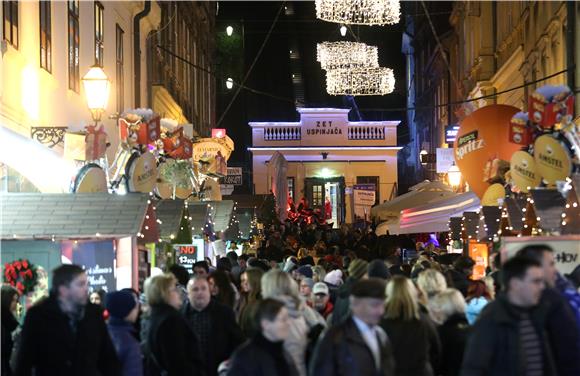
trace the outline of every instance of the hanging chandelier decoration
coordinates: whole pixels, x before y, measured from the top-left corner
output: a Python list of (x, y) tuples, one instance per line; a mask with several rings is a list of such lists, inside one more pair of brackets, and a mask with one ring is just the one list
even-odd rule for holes
[(385, 95), (393, 92), (395, 85), (395, 80), (393, 70), (389, 68), (378, 67), (374, 68), (343, 68), (328, 70), (326, 73), (326, 83), (328, 95), (348, 95), (355, 96), (378, 95)]
[(365, 25), (388, 25), (397, 24), (400, 19), (400, 4), (399, 0), (316, 0), (316, 17), (325, 21), (344, 24)]
[(363, 68), (367, 67), (374, 68), (378, 68), (378, 48), (375, 46), (370, 46), (363, 43), (355, 42), (324, 42), (317, 44), (317, 61), (320, 62), (322, 69), (327, 70), (346, 68)]

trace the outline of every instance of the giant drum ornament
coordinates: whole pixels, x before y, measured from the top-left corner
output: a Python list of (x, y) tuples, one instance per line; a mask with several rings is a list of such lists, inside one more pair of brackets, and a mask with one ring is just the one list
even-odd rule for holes
[(534, 145), (534, 157), (536, 164), (536, 170), (547, 185), (555, 185), (557, 181), (562, 181), (569, 177), (572, 171), (572, 161), (569, 149), (566, 145), (564, 139), (559, 140), (550, 135), (542, 135), (535, 140)]
[(72, 191), (76, 193), (87, 193), (108, 192), (106, 172), (98, 165), (93, 163), (89, 163), (80, 169), (74, 180)]
[(529, 189), (537, 187), (541, 181), (541, 178), (537, 171), (536, 164), (533, 156), (524, 151), (518, 151), (512, 155), (510, 162), (510, 168), (512, 180), (512, 184), (520, 191), (524, 193), (528, 193)]
[(134, 192), (149, 193), (154, 189), (157, 182), (157, 165), (156, 160), (153, 154), (149, 152), (142, 153), (144, 154), (134, 153), (127, 163), (125, 174), (127, 179), (127, 187), (129, 192)]
[(454, 155), (456, 163), (466, 181), (477, 196), (481, 199), (490, 185), (489, 181), (493, 181), (497, 177), (501, 178), (500, 168), (509, 165), (512, 154), (520, 149), (519, 145), (509, 142), (510, 120), (519, 110), (515, 107), (504, 105), (491, 105), (478, 109), (462, 120), (454, 144)]

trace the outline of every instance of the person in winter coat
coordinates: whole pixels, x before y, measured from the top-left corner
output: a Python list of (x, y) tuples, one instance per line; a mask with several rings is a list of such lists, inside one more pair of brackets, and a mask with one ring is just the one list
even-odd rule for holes
[(467, 319), (470, 325), (474, 324), (477, 318), (483, 309), (492, 299), (487, 287), (486, 283), (482, 280), (478, 280), (476, 281), (470, 281), (468, 289), (466, 301), (467, 301), (466, 314)]
[(450, 287), (456, 288), (462, 293), (464, 297), (467, 297), (467, 291), (469, 284), (469, 278), (473, 273), (473, 268), (475, 264), (474, 260), (467, 256), (459, 256), (453, 263), (452, 268), (449, 269), (446, 274), (448, 285)]
[(543, 273), (546, 287), (543, 292), (540, 303), (547, 307), (546, 316), (546, 327), (550, 344), (552, 348), (558, 375), (565, 376), (580, 375), (580, 322), (576, 320), (573, 309), (579, 309), (573, 306), (573, 301), (567, 300), (568, 296), (564, 294), (556, 288), (558, 273), (555, 266), (554, 252), (549, 246), (541, 244), (529, 245), (518, 251), (517, 255), (530, 258), (540, 263)]
[(19, 322), (16, 318), (16, 312), (18, 303), (19, 293), (15, 288), (9, 285), (2, 285), (1, 290), (1, 362), (1, 375), (12, 376), (12, 370), (10, 366), (10, 361), (14, 345), (13, 338), (13, 334), (19, 326)]
[(153, 376), (182, 376), (205, 375), (198, 337), (179, 312), (182, 305), (181, 294), (177, 281), (172, 274), (161, 274), (149, 278), (145, 283), (145, 294), (150, 307), (149, 320), (145, 352), (148, 375)]
[(431, 300), (432, 313), (437, 322), (443, 323), (437, 328), (441, 342), (442, 352), (441, 359), (436, 370), (437, 375), (446, 376), (458, 376), (460, 371), (464, 352), (470, 329), (465, 313), (466, 309), (465, 301), (461, 293), (455, 289), (447, 289), (434, 296)]
[(433, 369), (439, 360), (441, 349), (440, 341), (435, 325), (426, 313), (421, 310), (418, 301), (416, 288), (411, 280), (403, 276), (394, 276), (387, 285), (385, 307), (385, 314), (380, 324), (387, 334), (392, 344), (396, 364), (395, 375), (400, 376), (430, 376), (434, 375)]
[(218, 367), (221, 362), (228, 359), (236, 348), (242, 343), (244, 339), (240, 328), (235, 319), (235, 315), (232, 309), (211, 298), (208, 281), (205, 277), (193, 277), (189, 282), (187, 286), (189, 300), (182, 309), (182, 313), (199, 338), (200, 342), (200, 349), (204, 362), (206, 375), (210, 376), (217, 375)]
[(538, 375), (548, 376), (557, 375), (550, 346), (545, 330), (545, 312), (543, 304), (539, 304), (544, 286), (544, 278), (540, 263), (532, 259), (523, 257), (514, 257), (503, 264), (502, 277), (505, 294), (501, 294), (492, 302), (487, 305), (474, 325), (466, 346), (460, 376), (503, 376)]
[(300, 299), (298, 291), (298, 286), (288, 273), (285, 273), (280, 270), (271, 270), (263, 276), (261, 282), (263, 299), (270, 298), (278, 300), (284, 303), (290, 318), (290, 332), (284, 343), (284, 347), (292, 359), (298, 370), (300, 376), (306, 375), (306, 364), (307, 352), (309, 344), (316, 341), (321, 331), (326, 327), (326, 323), (320, 314), (309, 307)]
[(241, 276), (241, 301), (237, 316), (240, 327), (245, 337), (250, 338), (256, 334), (258, 329), (255, 325), (254, 317), (257, 306), (262, 298), (261, 291), (261, 278), (264, 273), (261, 269), (252, 267), (244, 271)]
[(109, 319), (107, 323), (108, 330), (115, 348), (122, 367), (122, 376), (143, 376), (143, 359), (139, 343), (135, 336), (135, 329), (134, 324), (139, 316), (139, 304), (132, 292), (128, 290), (124, 290), (108, 293), (105, 299), (105, 306), (109, 314)]
[(258, 333), (249, 341), (236, 350), (229, 364), (228, 376), (298, 376), (298, 372), (292, 359), (284, 348), (284, 343), (290, 334), (291, 327), (289, 315), (284, 303), (273, 299), (264, 299), (258, 303), (255, 316), (256, 325), (259, 329)]
[(355, 259), (350, 264), (348, 269), (349, 275), (344, 284), (338, 290), (333, 312), (332, 317), (332, 326), (342, 322), (349, 316), (350, 308), (350, 291), (355, 283), (366, 275), (368, 266), (368, 262), (361, 259)]
[(27, 312), (22, 330), (15, 368), (15, 375), (45, 375), (74, 376), (121, 375), (121, 367), (102, 316), (102, 309), (88, 302), (88, 279), (84, 270), (78, 265), (62, 265), (53, 270), (52, 285), (49, 297), (33, 306)]
[(326, 332), (316, 348), (314, 356), (310, 366), (310, 375), (315, 376), (390, 376), (394, 374), (394, 362), (392, 352), (392, 345), (384, 332), (378, 324), (384, 312), (384, 302), (385, 294), (384, 281), (377, 278), (369, 278), (355, 283), (351, 290), (351, 316), (341, 323), (332, 327)]

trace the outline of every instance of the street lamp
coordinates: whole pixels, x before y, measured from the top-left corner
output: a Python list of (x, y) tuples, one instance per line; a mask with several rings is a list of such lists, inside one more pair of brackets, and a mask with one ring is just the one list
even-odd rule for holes
[(428, 156), (428, 151), (424, 149), (422, 150), (421, 150), (419, 154), (421, 163), (423, 166), (427, 165), (426, 159), (424, 158), (427, 154)]
[(226, 83), (226, 87), (229, 91), (230, 90), (233, 88), (233, 79), (231, 78), (227, 78)]
[(455, 190), (458, 188), (461, 182), (462, 175), (460, 169), (453, 162), (453, 164), (449, 169), (447, 173), (448, 175), (448, 180), (451, 187)]
[(82, 79), (82, 81), (88, 106), (93, 119), (96, 125), (101, 119), (101, 114), (105, 111), (110, 91), (110, 83), (106, 75), (101, 67), (97, 65), (93, 65)]
[(341, 36), (345, 37), (347, 32), (347, 27), (344, 25), (343, 24), (340, 28), (340, 32)]
[(226, 32), (228, 36), (232, 36), (233, 32), (233, 27), (231, 26), (227, 26), (226, 28)]

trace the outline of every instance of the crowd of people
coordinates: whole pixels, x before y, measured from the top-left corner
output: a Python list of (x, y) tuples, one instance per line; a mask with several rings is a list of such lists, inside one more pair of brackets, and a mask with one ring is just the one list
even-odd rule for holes
[(447, 254), (433, 244), (414, 243), (414, 259), (405, 258), (401, 242), (383, 242), (371, 231), (343, 226), (340, 230), (288, 223), (265, 230), (263, 243), (253, 255), (230, 252), (211, 266), (207, 260), (194, 264), (192, 274), (179, 265), (172, 265), (166, 272), (146, 279), (143, 293), (127, 289), (89, 297), (87, 275), (79, 265), (62, 265), (53, 271), (50, 295), (27, 310), (22, 327), (14, 315), (18, 292), (8, 286), (2, 286), (2, 375), (222, 375), (243, 376), (370, 375), (421, 376), (473, 375), (580, 376), (580, 304), (578, 267), (573, 274), (564, 276), (556, 272), (552, 248), (545, 245), (526, 245), (510, 260), (503, 260), (495, 253), (486, 277), (480, 280), (471, 279), (475, 261), (462, 254)]

